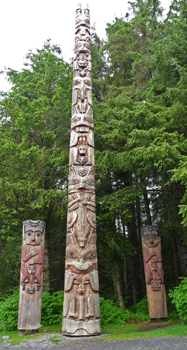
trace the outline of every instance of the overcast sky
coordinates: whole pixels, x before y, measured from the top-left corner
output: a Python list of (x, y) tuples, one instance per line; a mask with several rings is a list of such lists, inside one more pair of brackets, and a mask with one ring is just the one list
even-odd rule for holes
[[(57, 44), (61, 47), (63, 59), (67, 62), (73, 56), (74, 34), (75, 11), (78, 3), (82, 3), (83, 9), (87, 3), (89, 4), (91, 20), (91, 25), (95, 24), (97, 33), (101, 38), (105, 38), (105, 29), (107, 23), (112, 23), (116, 16), (119, 17), (124, 16), (128, 10), (128, 1), (118, 0), (111, 1), (101, 0), (78, 1), (76, 0), (31, 0), (3, 0), (1, 3), (0, 28), (0, 40), (1, 44), (0, 59), (0, 71), (5, 67), (9, 67), (20, 71), (23, 67), (24, 58), (29, 49), (42, 48), (44, 42), (50, 38), (53, 44)], [(7, 90), (8, 86), (2, 77), (0, 77), (0, 90)], [(162, 6), (167, 11), (172, 0), (161, 0)]]

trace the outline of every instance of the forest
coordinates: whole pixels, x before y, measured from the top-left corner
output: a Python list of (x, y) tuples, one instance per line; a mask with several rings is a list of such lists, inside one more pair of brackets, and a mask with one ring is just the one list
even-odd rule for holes
[[(106, 26), (107, 40), (98, 37), (95, 28), (92, 28), (91, 46), (92, 52), (92, 73), (94, 120), (96, 179), (97, 244), (99, 268), (100, 290), (101, 297), (113, 300), (122, 308), (135, 305), (145, 296), (146, 292), (141, 241), (141, 226), (156, 224), (160, 230), (166, 291), (178, 285), (181, 277), (187, 277), (187, 25), (187, 11), (186, 0), (173, 0), (167, 15), (163, 18), (163, 10), (158, 0), (136, 0), (129, 3), (129, 12)], [(72, 88), (72, 63), (65, 62), (58, 46), (47, 40), (41, 49), (27, 52), (23, 69), (19, 72), (8, 68), (3, 72), (12, 86), (9, 92), (1, 92), (0, 107), (0, 294), (11, 294), (13, 290), (19, 286), (22, 236), (22, 221), (29, 219), (46, 221), (46, 237), (44, 290), (51, 293), (63, 290), (66, 234), (68, 170)]]

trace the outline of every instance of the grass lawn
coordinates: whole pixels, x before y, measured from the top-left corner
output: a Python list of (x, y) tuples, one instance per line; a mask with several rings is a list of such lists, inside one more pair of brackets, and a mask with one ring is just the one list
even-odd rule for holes
[[(126, 339), (141, 338), (157, 337), (166, 336), (170, 337), (173, 336), (187, 336), (187, 325), (182, 325), (176, 321), (173, 325), (170, 321), (163, 323), (158, 322), (154, 324), (146, 321), (147, 322), (140, 322), (136, 324), (129, 323), (112, 326), (108, 326), (102, 327), (102, 334), (105, 335), (102, 339), (105, 341)], [(0, 332), (0, 339), (2, 342), (2, 336), (6, 335), (10, 336), (9, 342), (15, 345), (27, 340), (32, 339), (37, 339), (47, 334), (55, 333), (59, 333), (59, 337), (61, 334), (61, 325), (46, 326), (42, 326), (37, 334), (31, 334), (31, 331), (27, 331), (25, 337), (19, 337), (19, 330), (11, 331), (4, 331)], [(61, 341), (60, 337), (58, 341)], [(156, 327), (160, 328), (154, 329)], [(97, 337), (94, 339), (97, 340)]]
[[(150, 323), (134, 324), (128, 324), (116, 326), (107, 327), (103, 327), (102, 329), (102, 333), (104, 334), (108, 334), (108, 335), (105, 339), (106, 341), (113, 340), (129, 339), (138, 338), (160, 337), (165, 336), (171, 337), (172, 336), (187, 336), (187, 325), (183, 325), (179, 323), (173, 324), (171, 324), (171, 321), (164, 324), (163, 323), (164, 328), (161, 328), (162, 324), (158, 324), (159, 328), (155, 329), (152, 330), (153, 326), (154, 325)], [(154, 324), (156, 328), (157, 325)], [(150, 330), (146, 329), (150, 328)]]

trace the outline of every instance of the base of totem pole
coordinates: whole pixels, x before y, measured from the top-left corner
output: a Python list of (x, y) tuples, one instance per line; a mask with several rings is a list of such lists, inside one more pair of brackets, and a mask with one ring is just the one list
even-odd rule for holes
[(35, 330), (35, 331), (41, 327), (41, 288), (33, 294), (23, 293), (22, 287), (21, 285), (20, 292), (19, 304), (18, 323), (18, 330), (22, 331), (23, 330)]
[[(25, 336), (25, 331), (27, 330), (23, 329), (25, 330), (19, 330), (19, 337), (21, 337)], [(32, 330), (32, 334), (36, 334), (40, 331), (37, 329), (32, 329), (31, 332)]]
[(63, 319), (62, 334), (66, 336), (76, 336), (74, 337), (83, 336), (96, 336), (101, 334), (101, 330), (100, 319), (98, 320), (91, 320), (86, 322), (84, 321), (78, 321), (67, 319)]
[(19, 330), (19, 337), (21, 337), (25, 336), (25, 330)]
[(147, 292), (149, 311), (149, 316), (151, 320), (154, 319), (166, 319), (167, 317), (167, 308), (166, 299), (165, 288), (164, 284), (161, 284), (161, 287), (159, 291), (156, 291), (152, 289), (151, 285), (147, 285)]
[(150, 322), (153, 323), (158, 323), (157, 320), (159, 320), (159, 324), (162, 323), (166, 323), (167, 322), (167, 318), (161, 318), (157, 319), (155, 318), (151, 318)]

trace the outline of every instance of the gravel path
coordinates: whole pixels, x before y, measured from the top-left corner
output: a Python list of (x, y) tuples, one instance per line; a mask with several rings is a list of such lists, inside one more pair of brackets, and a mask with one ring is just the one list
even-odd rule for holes
[[(106, 341), (102, 340), (103, 334), (102, 336), (86, 338), (74, 338), (64, 337), (60, 334), (50, 334), (52, 335), (47, 335), (39, 339), (31, 340), (24, 340), (24, 342), (18, 345), (13, 346), (7, 341), (9, 340), (4, 340), (3, 343), (0, 343), (0, 350), (7, 348), (11, 350), (30, 350), (34, 349), (41, 350), (106, 350), (113, 350), (111, 349), (120, 350), (183, 350), (187, 350), (187, 337), (166, 337), (139, 339), (126, 340), (114, 341)], [(57, 338), (59, 342), (56, 345)]]

